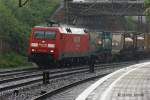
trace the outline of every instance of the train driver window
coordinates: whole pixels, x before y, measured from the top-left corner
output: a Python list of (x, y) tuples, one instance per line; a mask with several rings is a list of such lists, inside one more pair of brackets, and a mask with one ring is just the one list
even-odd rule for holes
[(56, 37), (56, 33), (54, 32), (46, 31), (45, 34), (45, 38), (48, 39), (55, 39)]
[(43, 38), (44, 38), (44, 31), (35, 31), (34, 34), (34, 38), (38, 39)]

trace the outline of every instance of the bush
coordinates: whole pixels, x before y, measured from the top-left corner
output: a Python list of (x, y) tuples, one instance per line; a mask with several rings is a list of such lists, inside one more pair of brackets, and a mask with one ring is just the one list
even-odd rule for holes
[(5, 68), (12, 67), (16, 68), (14, 67), (26, 66), (24, 65), (28, 66), (26, 65), (31, 65), (31, 64), (27, 62), (27, 58), (18, 54), (14, 53), (8, 53), (10, 54), (6, 54), (0, 55), (0, 68)]

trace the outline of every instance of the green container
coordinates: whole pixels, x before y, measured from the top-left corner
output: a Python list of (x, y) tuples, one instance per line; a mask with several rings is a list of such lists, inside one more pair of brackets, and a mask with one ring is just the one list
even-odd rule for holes
[(112, 34), (109, 32), (98, 32), (100, 33), (95, 33), (91, 34), (91, 38), (92, 36), (91, 41), (91, 46), (95, 47), (94, 51), (93, 49), (92, 52), (92, 53), (97, 54), (97, 53), (101, 53), (106, 52), (104, 53), (111, 52), (112, 48)]
[(103, 32), (102, 35), (103, 44), (102, 42), (103, 46), (103, 50), (108, 50), (109, 52), (112, 48), (112, 34), (109, 32)]

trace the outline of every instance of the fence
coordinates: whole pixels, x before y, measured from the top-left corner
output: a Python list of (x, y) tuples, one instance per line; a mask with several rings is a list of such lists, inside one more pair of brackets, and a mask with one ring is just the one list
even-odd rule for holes
[(11, 47), (9, 41), (6, 37), (0, 37), (0, 53), (2, 53), (7, 52), (11, 50)]

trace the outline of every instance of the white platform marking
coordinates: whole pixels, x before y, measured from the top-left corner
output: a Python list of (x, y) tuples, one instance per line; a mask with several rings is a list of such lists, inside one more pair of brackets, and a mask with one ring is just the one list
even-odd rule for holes
[(137, 67), (130, 70), (122, 75), (118, 78), (110, 85), (109, 86), (102, 94), (101, 98), (98, 100), (107, 100), (105, 99), (110, 96), (107, 95), (109, 95), (112, 89), (113, 89), (117, 82), (118, 82), (124, 77), (130, 73), (136, 70), (137, 69), (138, 69), (146, 65), (150, 64), (150, 63), (142, 63), (144, 64), (139, 64)]

